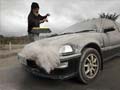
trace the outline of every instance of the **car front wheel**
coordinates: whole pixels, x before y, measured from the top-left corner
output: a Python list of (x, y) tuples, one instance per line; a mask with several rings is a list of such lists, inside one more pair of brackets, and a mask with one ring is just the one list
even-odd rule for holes
[(100, 55), (96, 49), (92, 48), (88, 48), (84, 50), (81, 57), (78, 67), (78, 76), (80, 80), (81, 81), (86, 84), (88, 84), (88, 83), (96, 78), (100, 71), (101, 63), (101, 59)]

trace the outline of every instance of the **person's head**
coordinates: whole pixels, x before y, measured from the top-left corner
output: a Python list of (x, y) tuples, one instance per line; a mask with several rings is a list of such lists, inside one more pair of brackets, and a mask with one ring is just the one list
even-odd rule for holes
[(38, 3), (34, 2), (33, 2), (31, 6), (31, 10), (34, 15), (37, 16), (39, 15), (39, 7)]

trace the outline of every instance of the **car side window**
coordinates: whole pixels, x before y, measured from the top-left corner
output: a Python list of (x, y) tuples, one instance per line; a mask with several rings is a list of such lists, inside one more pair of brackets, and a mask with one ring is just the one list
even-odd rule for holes
[(115, 22), (117, 23), (115, 23), (117, 30), (118, 28), (119, 33), (120, 31), (120, 23)]
[(116, 27), (112, 20), (107, 19), (103, 19), (102, 22), (102, 27), (103, 31), (105, 29), (111, 28), (115, 28), (116, 31)]

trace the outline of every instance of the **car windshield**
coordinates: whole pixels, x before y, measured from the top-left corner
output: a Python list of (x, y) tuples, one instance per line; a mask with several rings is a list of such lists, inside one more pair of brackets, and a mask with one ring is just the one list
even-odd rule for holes
[(83, 32), (93, 31), (97, 31), (100, 24), (100, 19), (91, 19), (93, 20), (88, 20), (78, 23), (75, 24), (67, 28), (61, 32), (62, 34), (69, 33)]

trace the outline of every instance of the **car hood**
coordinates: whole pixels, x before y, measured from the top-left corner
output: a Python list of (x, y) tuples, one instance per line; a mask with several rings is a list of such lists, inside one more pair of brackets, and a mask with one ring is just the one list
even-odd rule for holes
[(44, 45), (48, 45), (46, 46), (51, 45), (59, 45), (57, 46), (66, 44), (70, 43), (75, 44), (80, 42), (81, 43), (83, 41), (87, 41), (91, 39), (91, 40), (100, 39), (100, 33), (96, 33), (90, 32), (88, 33), (78, 33), (70, 34), (60, 35), (48, 38), (47, 38), (40, 40), (39, 40), (35, 42), (40, 42), (41, 46), (43, 44)]

